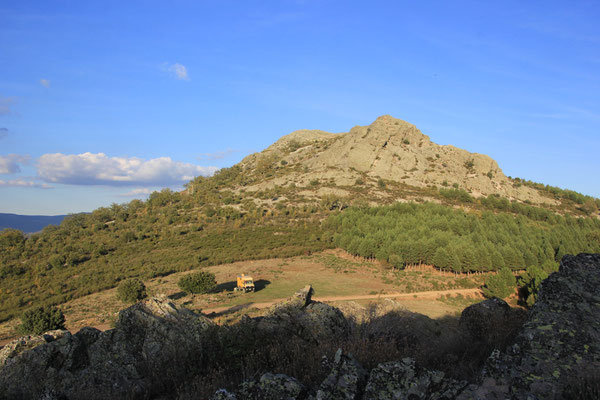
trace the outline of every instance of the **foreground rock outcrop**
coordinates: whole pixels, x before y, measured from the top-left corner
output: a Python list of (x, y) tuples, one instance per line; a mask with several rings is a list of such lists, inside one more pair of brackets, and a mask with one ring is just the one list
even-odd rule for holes
[(345, 337), (349, 331), (349, 326), (348, 322), (340, 310), (327, 304), (313, 301), (311, 298), (314, 291), (309, 284), (286, 301), (275, 305), (269, 310), (265, 316), (254, 319), (257, 330), (272, 334), (285, 334), (301, 338), (308, 342), (316, 343), (334, 337)]
[(585, 394), (575, 394), (571, 392), (591, 369), (596, 375), (600, 369), (600, 254), (581, 254), (577, 256), (564, 256), (558, 273), (551, 274), (542, 284), (539, 296), (514, 344), (508, 347), (505, 352), (496, 351), (491, 355), (482, 374), (482, 386), (473, 387), (461, 395), (460, 399), (492, 399), (499, 395), (516, 399), (548, 399), (579, 398)]
[(376, 368), (372, 370), (365, 391), (364, 400), (430, 399), (453, 399), (467, 386), (467, 382), (459, 381), (445, 377), (444, 373), (440, 371), (433, 371), (417, 367), (412, 359), (406, 358), (400, 361), (379, 364)]
[[(35, 399), (42, 397), (75, 399), (148, 398), (153, 392), (163, 390), (163, 385), (168, 385), (170, 381), (163, 378), (167, 369), (175, 363), (193, 362), (201, 359), (200, 349), (203, 335), (213, 324), (210, 320), (171, 303), (165, 298), (153, 298), (128, 308), (121, 312), (115, 328), (104, 332), (88, 327), (72, 335), (65, 330), (53, 335), (50, 341), (47, 334), (34, 338), (30, 338), (29, 342), (36, 341), (40, 344), (31, 350), (18, 352), (11, 343), (4, 348), (13, 350), (5, 357), (0, 376), (0, 398)], [(20, 338), (17, 343), (24, 341)]]
[[(270, 372), (242, 383), (234, 389), (219, 389), (211, 399), (365, 400), (386, 399), (515, 399), (519, 400), (566, 399), (596, 399), (600, 390), (600, 275), (600, 253), (564, 257), (558, 272), (551, 275), (541, 286), (538, 299), (513, 343), (506, 348), (494, 350), (486, 361), (483, 370), (468, 383), (450, 378), (442, 372), (423, 368), (410, 358), (381, 363), (370, 370), (365, 369), (351, 354), (338, 350), (331, 361), (324, 359), (323, 382), (309, 386), (294, 377)], [(175, 397), (177, 387), (190, 379), (184, 372), (194, 370), (206, 360), (204, 352), (211, 351), (205, 345), (212, 332), (234, 332), (234, 341), (243, 340), (237, 333), (253, 332), (247, 341), (277, 335), (310, 346), (322, 344), (329, 338), (350, 335), (351, 326), (339, 309), (311, 300), (312, 289), (309, 285), (287, 301), (275, 306), (264, 317), (242, 320), (240, 329), (214, 327), (210, 320), (162, 299), (154, 298), (121, 311), (116, 328), (105, 332), (88, 327), (73, 335), (65, 331), (50, 332), (42, 336), (21, 338), (0, 350), (0, 398), (69, 399)], [(460, 322), (471, 339), (483, 339), (513, 312), (502, 301), (488, 300), (465, 310)], [(385, 320), (385, 315), (367, 331), (369, 336), (390, 337), (389, 329), (379, 333), (378, 323)], [(187, 398), (195, 398), (192, 392)]]
[(465, 308), (461, 314), (459, 324), (470, 336), (473, 340), (492, 341), (500, 336), (505, 336), (508, 334), (507, 329), (514, 325), (514, 319), (521, 321), (525, 319), (525, 311), (521, 309), (512, 309), (504, 300), (497, 298), (491, 298)]

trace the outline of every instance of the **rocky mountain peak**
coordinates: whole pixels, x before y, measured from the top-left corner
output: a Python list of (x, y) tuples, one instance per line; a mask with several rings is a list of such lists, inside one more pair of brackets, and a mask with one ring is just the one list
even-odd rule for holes
[(351, 131), (355, 130), (364, 132), (364, 128), (370, 135), (384, 139), (393, 138), (403, 140), (407, 139), (416, 142), (430, 142), (430, 138), (422, 133), (415, 125), (400, 119), (395, 118), (389, 115), (384, 115), (379, 117), (372, 123), (368, 126), (364, 127), (358, 126), (354, 128)]
[(258, 169), (262, 174), (260, 183), (255, 186), (257, 191), (275, 186), (286, 186), (293, 182), (297, 186), (311, 188), (310, 183), (316, 180), (334, 183), (337, 187), (354, 185), (356, 181), (361, 181), (377, 190), (378, 180), (391, 181), (420, 188), (431, 187), (456, 187), (467, 190), (475, 196), (497, 194), (507, 198), (537, 203), (553, 201), (541, 196), (536, 190), (526, 187), (515, 187), (492, 158), (486, 155), (471, 152), (448, 145), (439, 145), (433, 142), (413, 124), (384, 114), (367, 126), (355, 126), (349, 132), (336, 134), (318, 130), (299, 130), (285, 136), (262, 152), (250, 155), (242, 161), (241, 166), (250, 173)]

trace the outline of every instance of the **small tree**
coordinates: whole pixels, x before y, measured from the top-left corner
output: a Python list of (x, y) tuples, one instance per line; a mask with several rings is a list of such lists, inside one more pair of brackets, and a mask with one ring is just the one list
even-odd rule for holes
[(445, 248), (442, 247), (437, 249), (434, 255), (433, 259), (433, 263), (437, 268), (441, 269), (445, 269), (449, 267), (450, 263), (450, 261), (448, 253)]
[(29, 310), (24, 313), (21, 318), (22, 323), (17, 330), (22, 334), (41, 334), (47, 331), (58, 329), (64, 329), (65, 318), (61, 310), (52, 306), (46, 306)]
[(147, 296), (146, 288), (143, 282), (137, 279), (128, 279), (120, 283), (117, 290), (117, 298), (123, 302), (132, 303), (139, 301)]
[(505, 298), (513, 293), (516, 286), (516, 279), (508, 267), (504, 267), (500, 269), (497, 275), (489, 277), (485, 284), (485, 287), (481, 290), (483, 290), (485, 296), (490, 298), (492, 297)]
[(214, 274), (206, 271), (201, 271), (186, 275), (180, 279), (178, 285), (183, 291), (194, 294), (199, 294), (208, 293), (215, 289), (217, 283), (216, 278)]
[(397, 254), (391, 254), (389, 257), (389, 262), (393, 267), (395, 269), (403, 269), (404, 267), (404, 261), (401, 255)]

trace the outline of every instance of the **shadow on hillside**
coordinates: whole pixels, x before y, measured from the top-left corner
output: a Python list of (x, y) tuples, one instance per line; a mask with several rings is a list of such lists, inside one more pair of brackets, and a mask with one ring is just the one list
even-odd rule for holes
[[(213, 292), (215, 293), (228, 292), (233, 292), (237, 285), (236, 281), (229, 281), (231, 282), (226, 282), (218, 284), (215, 288)], [(267, 280), (260, 279), (254, 282), (255, 286), (255, 291), (257, 292), (263, 289), (271, 283), (271, 281)]]
[(168, 296), (169, 299), (174, 300), (178, 300), (186, 296), (188, 294), (184, 291), (180, 291), (180, 292), (175, 293)]
[(213, 312), (209, 314), (206, 314), (207, 317), (211, 319), (235, 313), (248, 308), (254, 303), (245, 303), (247, 304), (242, 304), (233, 306), (225, 310), (218, 312)]
[(218, 284), (217, 285), (213, 291), (214, 293), (227, 292), (232, 292), (236, 286), (236, 281), (229, 281), (231, 282), (226, 282)]
[(260, 279), (256, 281), (255, 282), (255, 291), (259, 291), (265, 288), (270, 284), (271, 284), (271, 281), (267, 280)]

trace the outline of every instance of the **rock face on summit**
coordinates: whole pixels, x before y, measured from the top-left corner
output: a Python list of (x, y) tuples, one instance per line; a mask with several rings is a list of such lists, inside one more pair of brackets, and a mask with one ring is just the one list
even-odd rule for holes
[(554, 201), (540, 195), (536, 190), (526, 187), (514, 187), (495, 161), (486, 155), (474, 153), (448, 145), (437, 145), (413, 125), (385, 114), (368, 126), (356, 126), (346, 133), (334, 134), (316, 130), (300, 130), (285, 136), (262, 152), (247, 156), (241, 164), (246, 170), (255, 170), (262, 163), (275, 160), (283, 161), (290, 170), (283, 176), (273, 175), (268, 182), (272, 185), (284, 185), (290, 181), (302, 186), (308, 186), (310, 180), (318, 179), (335, 182), (338, 186), (353, 185), (357, 178), (369, 178), (376, 182), (378, 178), (399, 182), (418, 187), (434, 186), (441, 187), (456, 184), (476, 195), (499, 194), (510, 199), (527, 200), (539, 203)]

